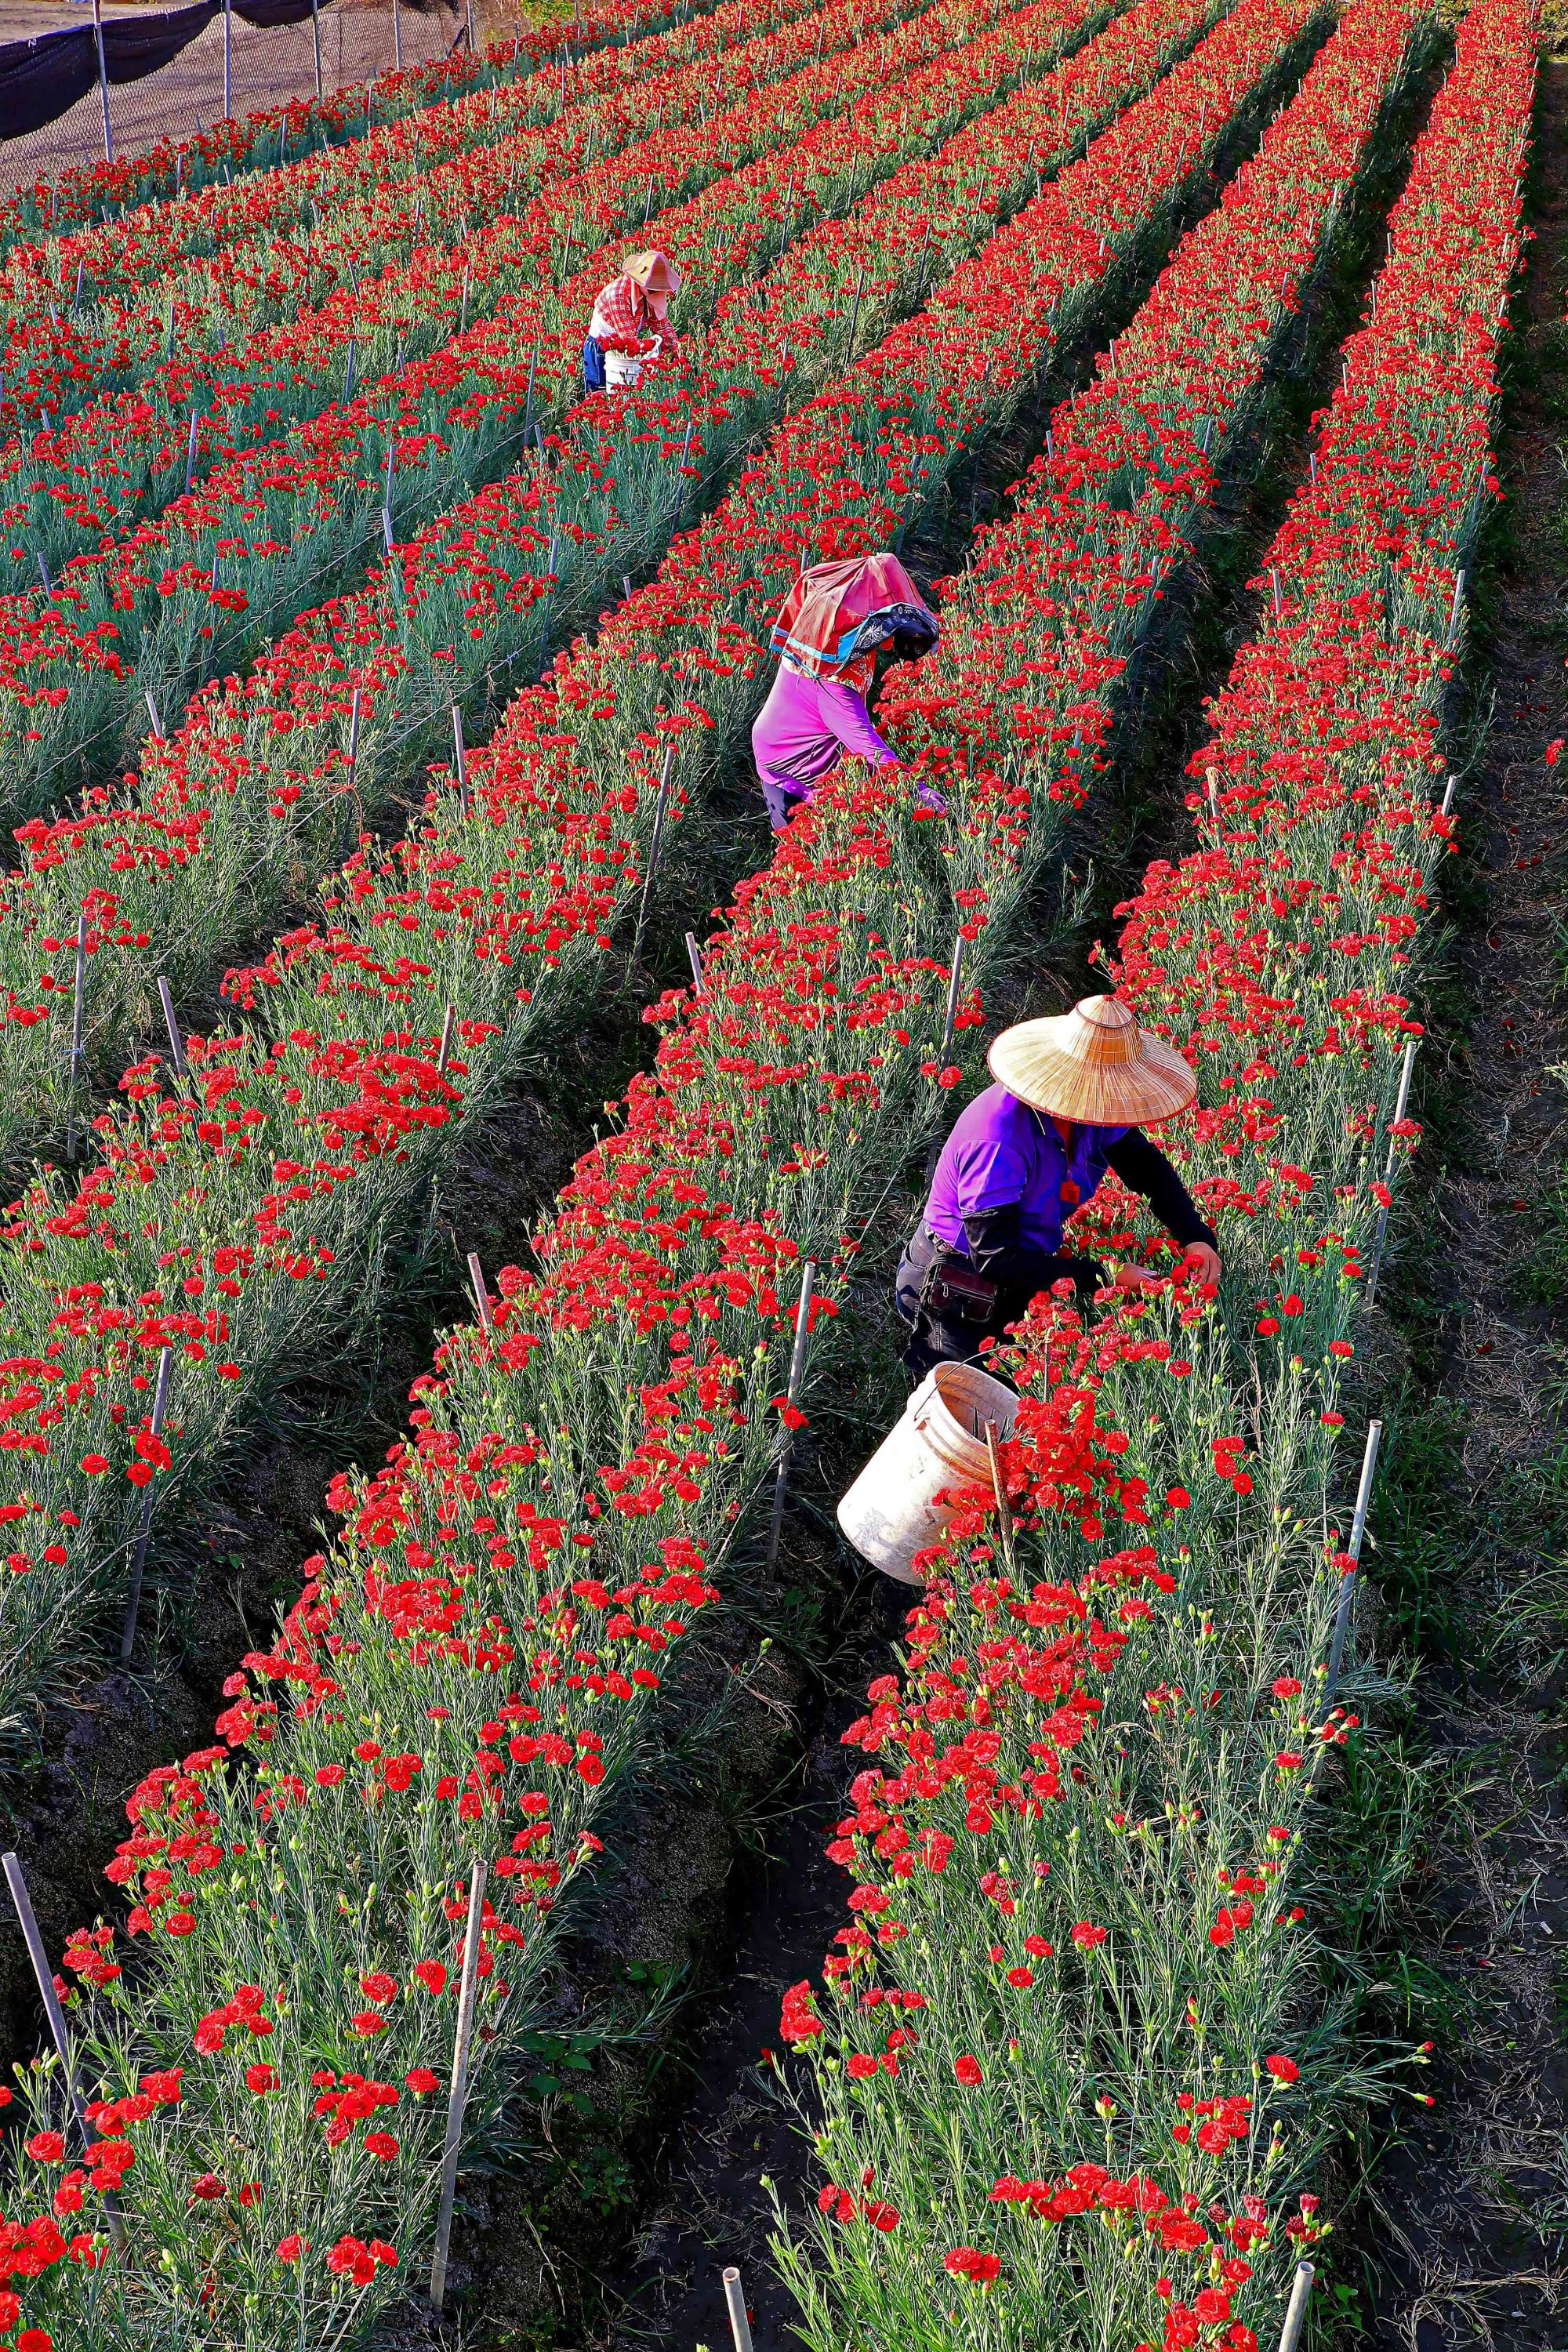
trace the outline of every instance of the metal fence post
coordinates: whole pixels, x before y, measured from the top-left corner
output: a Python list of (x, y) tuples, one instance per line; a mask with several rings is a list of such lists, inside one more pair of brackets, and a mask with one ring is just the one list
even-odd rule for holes
[(311, 0), (311, 14), (316, 94), (318, 104), (323, 100), (324, 92), (319, 0)]
[(395, 60), (395, 68), (400, 74), (403, 69), (403, 55), (402, 51), (400, 0), (393, 0), (393, 14)]
[(232, 119), (232, 12), (231, 0), (224, 0), (224, 115), (226, 120)]
[(100, 0), (93, 0), (94, 26), (102, 119), (105, 163), (112, 165), (113, 156), (109, 93)]

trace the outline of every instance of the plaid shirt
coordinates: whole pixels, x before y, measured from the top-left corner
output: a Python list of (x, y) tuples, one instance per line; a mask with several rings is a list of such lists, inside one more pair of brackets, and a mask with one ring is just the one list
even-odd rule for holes
[(661, 339), (661, 349), (666, 352), (676, 350), (678, 339), (668, 320), (660, 322), (654, 317), (643, 289), (630, 276), (621, 275), (604, 287), (596, 299), (589, 332), (605, 348), (640, 357), (651, 351), (654, 337)]

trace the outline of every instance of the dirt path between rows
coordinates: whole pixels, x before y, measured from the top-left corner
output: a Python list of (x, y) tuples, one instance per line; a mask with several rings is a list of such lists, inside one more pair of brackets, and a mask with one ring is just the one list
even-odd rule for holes
[(1559, 1488), (1568, 1284), (1561, 1254), (1568, 1095), (1553, 1069), (1568, 1059), (1562, 930), (1568, 898), (1563, 765), (1547, 765), (1545, 748), (1568, 731), (1564, 615), (1568, 350), (1561, 325), (1568, 254), (1568, 61), (1544, 64), (1527, 280), (1518, 299), (1500, 469), (1508, 505), (1479, 583), (1480, 688), (1496, 698), (1484, 751), (1461, 790), (1465, 857), (1450, 861), (1455, 950), (1438, 992), (1427, 1066), (1421, 1228), (1409, 1234), (1386, 1302), (1412, 1349), (1412, 1385), (1394, 1435), (1402, 1518), (1389, 1548), (1399, 1581), (1386, 1654), (1401, 1636), (1421, 1654), (1411, 1729), (1430, 1814), (1395, 1966), (1440, 1988), (1436, 2105), (1373, 2178), (1362, 2225), (1373, 2305), (1359, 2340), (1425, 2352), (1500, 2344), (1516, 2352), (1562, 2345), (1568, 2319), (1568, 1809), (1563, 1786), (1564, 1498)]

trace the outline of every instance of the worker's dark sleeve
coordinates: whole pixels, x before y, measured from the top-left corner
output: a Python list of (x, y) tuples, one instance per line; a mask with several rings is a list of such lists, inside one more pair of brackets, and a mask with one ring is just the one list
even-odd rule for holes
[(1085, 1297), (1105, 1285), (1104, 1270), (1092, 1260), (1046, 1251), (1024, 1240), (1021, 1232), (1022, 1202), (1013, 1202), (963, 1219), (968, 1255), (975, 1269), (998, 1285), (1001, 1320), (1016, 1318), (1037, 1292), (1049, 1290), (1056, 1281), (1068, 1277)]
[(1217, 1249), (1216, 1234), (1200, 1215), (1178, 1173), (1165, 1155), (1141, 1130), (1134, 1129), (1108, 1151), (1109, 1164), (1124, 1184), (1145, 1198), (1153, 1213), (1182, 1248), (1200, 1240)]

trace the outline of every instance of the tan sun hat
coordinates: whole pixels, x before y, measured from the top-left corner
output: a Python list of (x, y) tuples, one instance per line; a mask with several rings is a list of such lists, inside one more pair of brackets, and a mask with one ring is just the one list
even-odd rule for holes
[(659, 292), (674, 295), (680, 290), (682, 280), (679, 268), (657, 248), (637, 253), (624, 264), (624, 274), (631, 278), (647, 292)]
[(1162, 1039), (1142, 1029), (1128, 1006), (1113, 996), (1101, 994), (1081, 1000), (1069, 1013), (1017, 1024), (1000, 1034), (990, 1046), (987, 1062), (993, 1076), (1011, 1093), (1045, 1114), (1089, 1125), (1142, 1126), (1168, 1118), (1191, 1105), (1197, 1092), (1196, 1078), (1184, 1057)]

